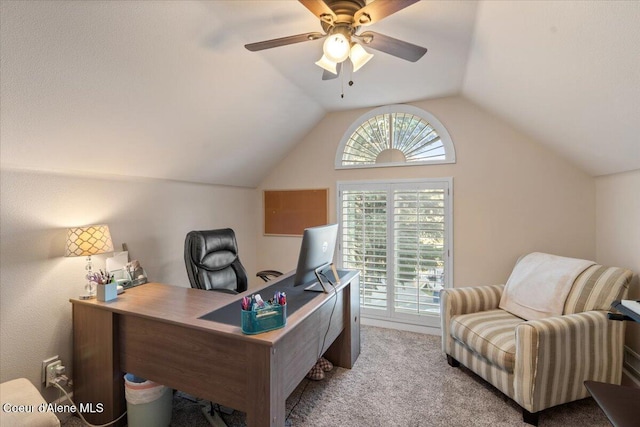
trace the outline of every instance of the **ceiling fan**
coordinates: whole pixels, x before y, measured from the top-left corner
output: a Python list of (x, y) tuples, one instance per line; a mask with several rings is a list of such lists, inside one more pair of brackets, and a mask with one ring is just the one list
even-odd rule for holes
[(315, 63), (325, 70), (322, 79), (327, 80), (337, 77), (340, 72), (342, 63), (348, 58), (352, 61), (354, 72), (358, 70), (374, 56), (363, 48), (366, 47), (386, 53), (411, 62), (416, 62), (427, 52), (426, 48), (371, 31), (367, 31), (357, 34), (361, 27), (373, 24), (419, 1), (420, 0), (374, 0), (367, 3), (366, 0), (298, 0), (319, 19), (324, 33), (312, 32), (253, 43), (244, 45), (249, 51), (256, 51), (278, 47), (296, 43), (326, 38), (323, 47), (323, 56)]

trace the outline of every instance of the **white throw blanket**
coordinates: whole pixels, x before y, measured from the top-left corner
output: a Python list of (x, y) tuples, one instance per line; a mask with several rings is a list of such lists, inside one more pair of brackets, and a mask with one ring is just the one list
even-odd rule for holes
[(535, 252), (522, 257), (514, 268), (504, 289), (500, 302), (499, 307), (519, 317), (529, 320), (539, 319), (551, 316), (562, 315), (566, 299), (577, 276), (596, 262), (586, 260), (556, 256), (549, 254)]

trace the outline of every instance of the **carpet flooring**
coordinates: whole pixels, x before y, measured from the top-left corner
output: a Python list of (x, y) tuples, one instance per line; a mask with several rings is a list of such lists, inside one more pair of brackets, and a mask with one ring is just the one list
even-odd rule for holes
[[(361, 354), (353, 369), (334, 368), (323, 381), (312, 381), (305, 379), (289, 397), (286, 404), (287, 425), (305, 427), (372, 427), (376, 426), (421, 427), (453, 427), (482, 426), (500, 427), (529, 426), (522, 422), (520, 407), (486, 382), (465, 368), (451, 368), (440, 350), (440, 337), (367, 326), (361, 329)], [(589, 398), (552, 408), (541, 413), (539, 427), (602, 427), (611, 426), (593, 399)], [(208, 423), (202, 414), (200, 405), (182, 397), (178, 392), (174, 398), (172, 427), (207, 427)], [(245, 414), (236, 411), (232, 415), (222, 415), (229, 427), (245, 426)], [(70, 418), (62, 426), (69, 427), (81, 425), (77, 418)]]

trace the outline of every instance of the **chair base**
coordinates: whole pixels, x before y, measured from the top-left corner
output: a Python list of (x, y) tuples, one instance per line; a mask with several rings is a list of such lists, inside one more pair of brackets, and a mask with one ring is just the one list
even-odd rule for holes
[(522, 409), (523, 422), (534, 426), (538, 426), (539, 416), (540, 412), (532, 413), (526, 410), (527, 409)]
[(446, 354), (448, 364), (452, 367), (459, 367), (461, 363), (451, 356), (447, 354), (447, 356)]
[(209, 407), (203, 407), (202, 410), (203, 414), (207, 420), (211, 427), (228, 427), (224, 420), (222, 418), (218, 410), (214, 410), (213, 405)]

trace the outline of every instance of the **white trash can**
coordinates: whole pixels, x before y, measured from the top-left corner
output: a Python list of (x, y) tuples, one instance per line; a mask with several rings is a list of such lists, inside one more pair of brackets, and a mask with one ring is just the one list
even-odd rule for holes
[(173, 397), (172, 389), (154, 382), (143, 379), (132, 374), (127, 374), (124, 376), (125, 384), (125, 396), (127, 404), (127, 411), (128, 427), (165, 427), (170, 425), (172, 413), (172, 405)]

